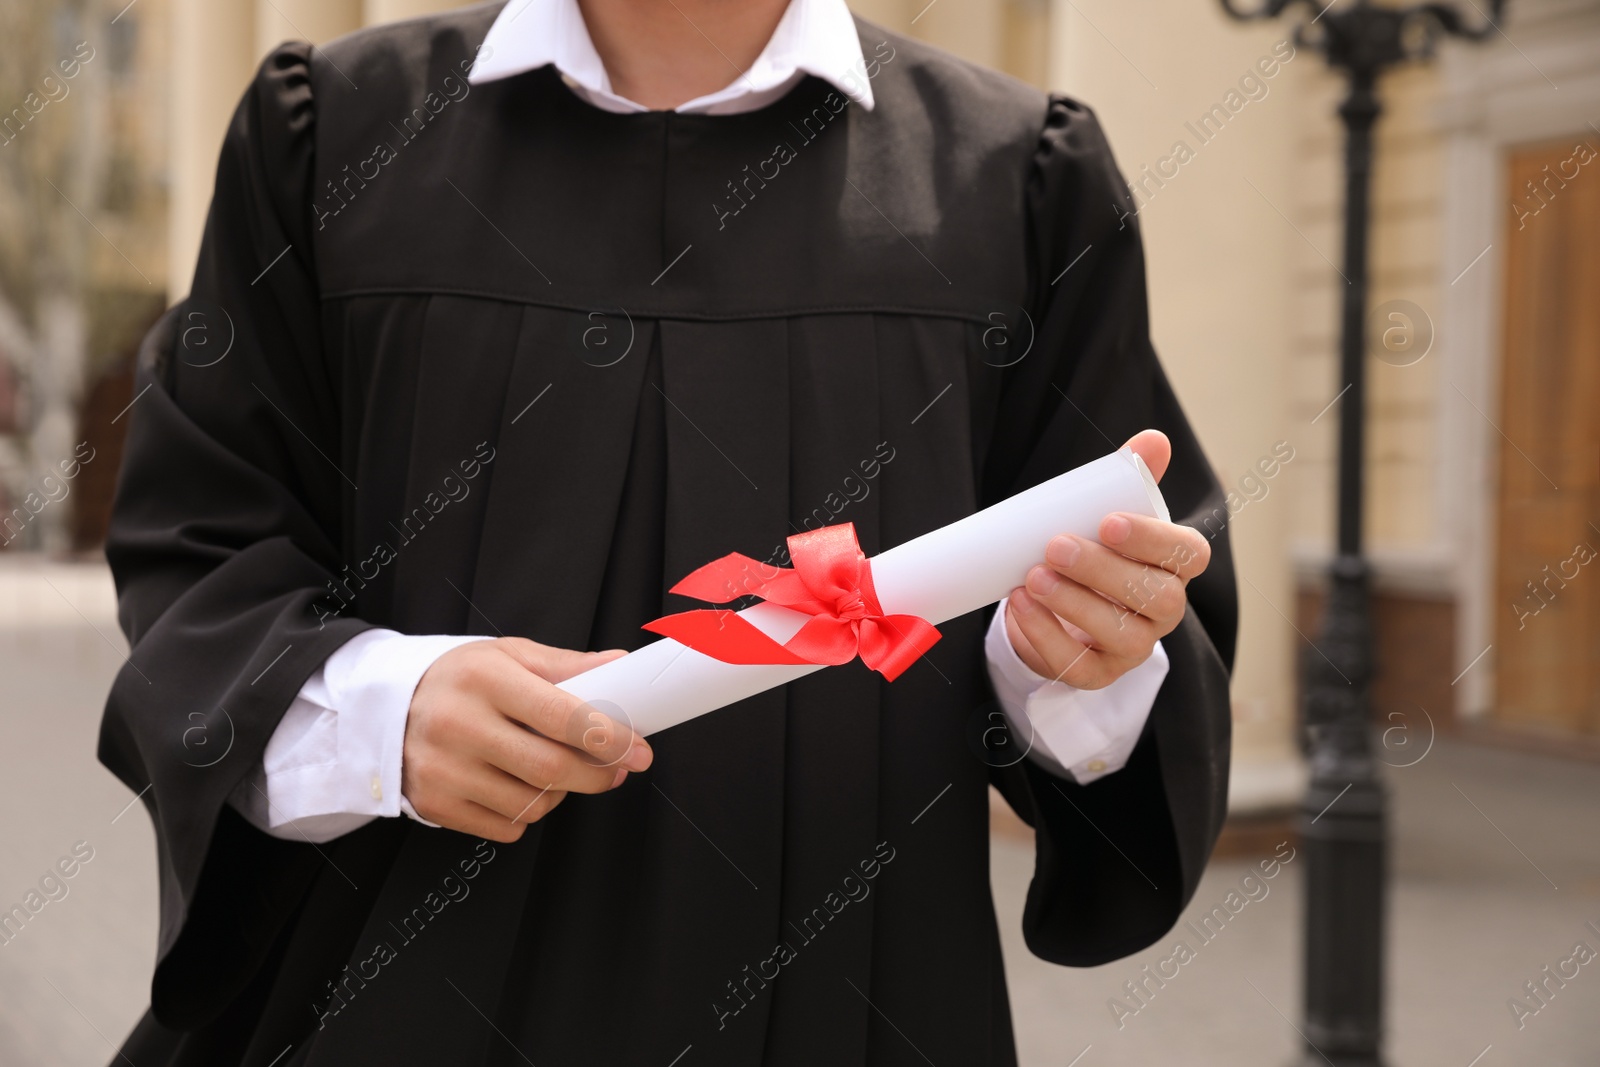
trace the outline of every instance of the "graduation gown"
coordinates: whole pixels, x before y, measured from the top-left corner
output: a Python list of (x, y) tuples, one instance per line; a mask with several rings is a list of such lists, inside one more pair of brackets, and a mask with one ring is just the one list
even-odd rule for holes
[(305, 679), (362, 629), (518, 635), (576, 649), (640, 646), (642, 622), (692, 605), (664, 591), (687, 571), (731, 550), (771, 560), (790, 532), (849, 520), (872, 555), (1104, 453), (1144, 426), (1164, 429), (1175, 449), (1163, 488), (1176, 517), (1191, 522), (1226, 514), (1219, 489), (1149, 344), (1141, 248), (1124, 186), (1091, 111), (863, 23), (858, 26), (878, 106), (869, 113), (814, 77), (765, 110), (734, 116), (606, 113), (584, 104), (550, 68), (468, 89), (463, 75), (498, 9), (493, 4), (271, 53), (237, 110), (226, 138), (192, 293), (147, 338), (108, 549), (132, 654), (107, 703), (99, 756), (142, 799), (158, 830), (161, 926), (150, 1008), (123, 1050), (138, 1065), (719, 1064), (1014, 1064), (1013, 1040), (988, 874), (988, 783), (1037, 829), (1037, 866), (1023, 921), (1030, 950), (1061, 965), (1095, 965), (1145, 948), (1170, 928), (1195, 887), (1224, 815), (1236, 598), (1225, 532), (1167, 648), (1172, 667), (1127, 768), (1085, 787), (987, 750), (995, 708), (981, 649), (985, 612), (950, 622), (933, 651), (892, 685), (854, 662), (658, 734), (654, 767), (604, 796), (573, 796), (511, 846), (388, 818), (320, 846), (265, 836), (227, 804)]

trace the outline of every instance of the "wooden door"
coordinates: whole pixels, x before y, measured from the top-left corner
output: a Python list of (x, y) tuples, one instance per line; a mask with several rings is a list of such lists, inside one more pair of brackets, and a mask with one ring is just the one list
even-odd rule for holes
[(1509, 158), (1509, 191), (1512, 201), (1505, 239), (1505, 326), (1501, 368), (1495, 654), (1497, 658), (1495, 718), (1508, 727), (1574, 735), (1600, 735), (1600, 138), (1585, 130), (1566, 139), (1515, 150)]

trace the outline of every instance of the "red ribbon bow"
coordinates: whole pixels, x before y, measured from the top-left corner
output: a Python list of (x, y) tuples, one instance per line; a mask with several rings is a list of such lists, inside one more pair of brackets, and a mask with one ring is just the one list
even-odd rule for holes
[(939, 632), (929, 621), (915, 615), (885, 615), (874, 588), (869, 562), (861, 551), (852, 522), (792, 536), (787, 539), (794, 569), (775, 567), (734, 552), (693, 571), (669, 591), (711, 603), (726, 603), (749, 594), (812, 616), (793, 637), (781, 645), (730, 609), (702, 609), (666, 616), (643, 626), (720, 661), (741, 664), (844, 664), (859, 655), (864, 664), (893, 681), (939, 640)]

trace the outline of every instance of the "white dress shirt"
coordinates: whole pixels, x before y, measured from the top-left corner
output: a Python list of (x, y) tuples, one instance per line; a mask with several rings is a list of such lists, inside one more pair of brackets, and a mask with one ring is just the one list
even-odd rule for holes
[[(417, 816), (401, 793), (402, 746), (412, 694), (426, 671), (444, 652), (482, 637), (404, 634), (373, 628), (345, 644), (305, 683), (269, 740), (263, 758), (232, 795), (231, 802), (254, 825), (275, 837), (323, 842), (349, 832), (379, 816)], [(1085, 691), (1035, 675), (1018, 657), (1007, 636), (1003, 601), (986, 636), (986, 656), (991, 680), (1016, 744), (1040, 767), (1085, 784), (1121, 768), (1137, 742), (1168, 668), (1167, 656), (1158, 641), (1150, 658), (1102, 690)], [(869, 74), (846, 0), (791, 0), (771, 39), (751, 67), (719, 91), (692, 100), (675, 109), (683, 113), (728, 114), (757, 110), (777, 100), (808, 73), (826, 80), (864, 109), (874, 107)], [(492, 25), (469, 80), (476, 85), (553, 64), (576, 94), (596, 107), (616, 112), (649, 110), (615, 93), (575, 0), (511, 0)]]

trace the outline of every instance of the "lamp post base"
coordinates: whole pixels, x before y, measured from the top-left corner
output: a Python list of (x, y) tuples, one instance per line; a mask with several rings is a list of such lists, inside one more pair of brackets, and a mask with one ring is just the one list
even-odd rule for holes
[(1386, 867), (1386, 798), (1370, 743), (1368, 688), (1373, 671), (1367, 564), (1357, 556), (1339, 556), (1332, 569), (1327, 612), (1317, 646), (1306, 654), (1307, 722), (1310, 731), (1312, 781), (1301, 808), (1297, 826), (1305, 853), (1306, 910), (1305, 915), (1304, 1063), (1346, 1067), (1380, 1067)]
[(1335, 1067), (1386, 1067), (1385, 1062), (1375, 1053), (1341, 1055), (1336, 1053), (1330, 1053), (1325, 1056), (1314, 1050), (1307, 1050), (1304, 1054), (1291, 1062), (1290, 1067)]

